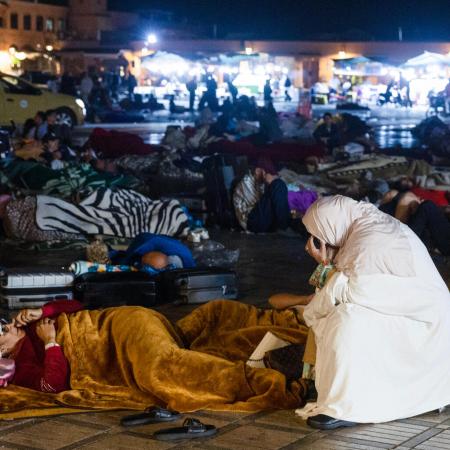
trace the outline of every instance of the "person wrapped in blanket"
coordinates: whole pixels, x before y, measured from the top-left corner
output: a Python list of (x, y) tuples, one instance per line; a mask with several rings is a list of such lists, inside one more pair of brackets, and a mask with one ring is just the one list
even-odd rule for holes
[(55, 319), (62, 313), (73, 313), (83, 309), (82, 304), (74, 300), (61, 300), (46, 304), (43, 308), (21, 310), (15, 318), (6, 324), (0, 326), (0, 351), (3, 356), (7, 356), (15, 361), (15, 373), (11, 383), (20, 386), (48, 393), (56, 393), (70, 388), (69, 379), (70, 368), (67, 360), (61, 348), (56, 339), (56, 328)]
[(177, 240), (166, 236), (150, 233), (140, 233), (131, 243), (126, 251), (117, 251), (103, 252), (100, 258), (97, 256), (95, 260), (91, 258), (87, 261), (76, 261), (70, 266), (70, 270), (77, 275), (90, 272), (131, 272), (140, 271), (148, 273), (152, 275), (162, 271), (183, 268), (191, 268), (197, 266), (189, 248)]

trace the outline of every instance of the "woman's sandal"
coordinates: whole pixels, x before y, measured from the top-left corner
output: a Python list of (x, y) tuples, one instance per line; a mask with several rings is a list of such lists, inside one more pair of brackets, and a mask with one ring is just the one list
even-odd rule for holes
[(169, 422), (177, 420), (181, 418), (181, 414), (177, 412), (162, 408), (158, 407), (151, 407), (146, 409), (144, 413), (126, 416), (121, 419), (121, 425), (126, 427), (131, 426)]
[(154, 437), (158, 440), (173, 440), (190, 439), (204, 437), (208, 437), (213, 435), (217, 433), (217, 428), (213, 425), (204, 424), (198, 420), (193, 418), (186, 418), (181, 427), (170, 428), (158, 431), (154, 433)]

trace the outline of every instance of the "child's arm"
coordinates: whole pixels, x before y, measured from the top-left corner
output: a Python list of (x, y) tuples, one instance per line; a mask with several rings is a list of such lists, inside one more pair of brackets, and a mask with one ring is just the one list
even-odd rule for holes
[(278, 309), (285, 309), (293, 306), (300, 305), (306, 305), (310, 302), (314, 295), (315, 294), (309, 295), (296, 295), (284, 293), (274, 295), (269, 298), (269, 303), (273, 308)]

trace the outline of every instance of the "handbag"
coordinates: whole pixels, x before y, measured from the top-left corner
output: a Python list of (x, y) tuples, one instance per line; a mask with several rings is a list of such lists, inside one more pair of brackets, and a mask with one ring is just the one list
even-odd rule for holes
[(305, 349), (305, 345), (301, 344), (292, 344), (266, 352), (264, 356), (264, 363), (266, 367), (279, 371), (285, 375), (287, 382), (290, 382), (301, 378), (303, 369), (303, 361), (302, 361)]

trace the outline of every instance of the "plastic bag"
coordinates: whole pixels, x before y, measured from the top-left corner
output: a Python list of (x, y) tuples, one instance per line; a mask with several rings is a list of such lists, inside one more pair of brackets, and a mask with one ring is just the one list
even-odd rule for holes
[(224, 245), (218, 242), (211, 240), (207, 240), (198, 244), (194, 244), (192, 248), (193, 257), (199, 266), (210, 267), (217, 267), (230, 268), (235, 266), (238, 261), (240, 254), (239, 249), (234, 250), (230, 249), (226, 249)]

